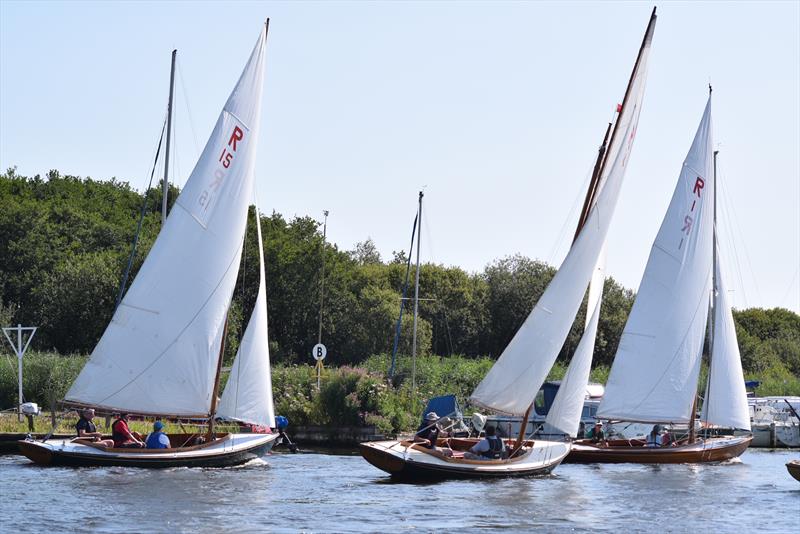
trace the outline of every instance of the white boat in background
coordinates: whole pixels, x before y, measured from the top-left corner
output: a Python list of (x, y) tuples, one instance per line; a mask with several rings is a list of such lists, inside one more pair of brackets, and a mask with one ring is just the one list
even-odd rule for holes
[(785, 447), (792, 448), (800, 448), (800, 408), (800, 397), (795, 396), (775, 397), (755, 397), (748, 399), (749, 410), (753, 435), (752, 447), (771, 448)]
[(39, 464), (79, 466), (114, 465), (145, 467), (201, 466), (218, 467), (242, 463), (266, 453), (280, 436), (276, 433), (254, 434), (214, 433), (214, 420), (220, 418), (271, 428), (275, 427), (267, 336), (267, 317), (264, 262), (259, 215), (256, 219), (261, 275), (256, 302), (218, 407), (218, 393), (228, 316), (243, 250), (249, 206), (255, 199), (255, 160), (260, 120), (261, 101), (268, 20), (238, 81), (219, 116), (209, 140), (141, 268), (88, 361), (66, 395), (66, 405), (96, 408), (106, 413), (117, 412), (155, 416), (208, 419), (208, 433), (169, 435), (174, 448), (157, 450), (108, 448), (83, 440), (19, 441), (22, 453)]

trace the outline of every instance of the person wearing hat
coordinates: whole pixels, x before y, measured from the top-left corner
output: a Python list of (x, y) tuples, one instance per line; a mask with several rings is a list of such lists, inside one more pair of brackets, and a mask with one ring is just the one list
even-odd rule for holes
[(605, 441), (605, 435), (602, 427), (602, 423), (599, 421), (597, 421), (594, 426), (589, 432), (587, 436), (589, 438), (595, 443), (599, 443)]
[(429, 412), (425, 417), (416, 434), (414, 440), (415, 441), (431, 449), (436, 449), (436, 443), (441, 431), (441, 429), (438, 424), (440, 418), (436, 412)]
[(149, 449), (165, 449), (172, 448), (168, 436), (163, 431), (164, 425), (160, 420), (156, 420), (153, 426), (153, 431), (148, 436), (146, 440), (146, 447)]

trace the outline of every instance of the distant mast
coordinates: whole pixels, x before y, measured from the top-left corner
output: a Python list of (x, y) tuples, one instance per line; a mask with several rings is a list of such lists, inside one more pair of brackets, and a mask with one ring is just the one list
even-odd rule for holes
[(418, 218), (419, 230), (417, 233), (416, 266), (414, 303), (413, 318), (412, 353), (412, 399), (414, 398), (416, 385), (415, 381), (416, 363), (417, 335), (418, 308), (419, 296), (420, 259), (420, 246), (422, 226), (422, 200), (424, 195), (423, 191), (419, 191)]
[(167, 216), (168, 188), (169, 161), (170, 155), (172, 112), (173, 105), (174, 79), (177, 49), (173, 49), (171, 57), (170, 90), (169, 91), (167, 124), (164, 175), (162, 186), (162, 229), (165, 224)]

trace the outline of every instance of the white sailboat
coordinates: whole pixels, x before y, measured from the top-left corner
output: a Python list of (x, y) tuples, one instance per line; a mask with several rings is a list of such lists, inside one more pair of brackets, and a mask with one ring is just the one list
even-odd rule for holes
[(694, 140), (684, 163), (670, 204), (652, 248), (638, 293), (618, 347), (603, 399), (597, 413), (598, 419), (689, 425), (689, 438), (662, 446), (646, 447), (642, 440), (615, 440), (596, 444), (576, 442), (569, 461), (595, 461), (665, 463), (719, 461), (740, 455), (750, 443), (751, 436), (696, 439), (694, 433), (695, 401), (709, 306), (709, 295), (713, 289), (713, 348), (704, 415), (709, 424), (748, 430), (750, 426), (745, 387), (732, 315), (720, 272), (716, 244), (716, 177), (712, 155), (711, 94)]
[(361, 453), (367, 461), (396, 477), (459, 477), (524, 476), (549, 472), (559, 464), (570, 451), (567, 443), (525, 439), (524, 430), (536, 395), (560, 351), (597, 267), (620, 190), (635, 136), (644, 93), (648, 59), (656, 20), (655, 8), (647, 27), (616, 123), (598, 176), (587, 199), (581, 225), (572, 246), (558, 271), (530, 314), (496, 362), (470, 397), (471, 403), (499, 413), (524, 416), (519, 438), (508, 441), (509, 458), (493, 460), (472, 460), (463, 458), (464, 451), (474, 444), (475, 440), (451, 438), (436, 444), (450, 449), (447, 453), (427, 448), (411, 441), (381, 441), (361, 444)]
[(150, 467), (187, 466), (224, 466), (243, 462), (268, 452), (279, 435), (214, 433), (214, 418), (224, 417), (243, 422), (274, 427), (266, 321), (266, 297), (260, 223), (258, 229), (261, 280), (256, 305), (234, 363), (231, 376), (219, 407), (217, 398), (228, 313), (240, 263), (249, 205), (255, 196), (254, 169), (259, 128), (264, 62), (268, 25), (267, 21), (196, 165), (156, 241), (88, 361), (64, 399), (71, 406), (98, 408), (103, 411), (189, 418), (209, 418), (209, 430), (204, 444), (192, 445), (195, 435), (169, 435), (174, 448), (159, 450), (113, 449), (79, 441), (57, 440), (19, 442), (22, 452), (37, 463), (69, 465), (124, 465)]

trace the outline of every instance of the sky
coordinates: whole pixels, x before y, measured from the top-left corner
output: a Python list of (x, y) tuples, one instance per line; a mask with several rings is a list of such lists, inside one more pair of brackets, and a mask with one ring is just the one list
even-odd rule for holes
[[(517, 253), (558, 265), (566, 254), (599, 144), (616, 104), (620, 103), (654, 3), (624, 2), (21, 2), (0, 0), (0, 168), (30, 176), (56, 169), (65, 174), (126, 181), (141, 191), (146, 187), (167, 104), (170, 52), (178, 48), (171, 180), (183, 186), (266, 20), (270, 18), (257, 171), (259, 209), (320, 220), (329, 209), (327, 238), (344, 251), (371, 237), (385, 260), (408, 246), (419, 190), (425, 190), (421, 259), (478, 272), (495, 260)], [(715, 146), (719, 151), (721, 267), (735, 308), (781, 306), (800, 313), (800, 2), (796, 2), (660, 2), (638, 135), (608, 239), (608, 273), (626, 287), (636, 289), (712, 85)]]

